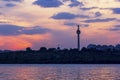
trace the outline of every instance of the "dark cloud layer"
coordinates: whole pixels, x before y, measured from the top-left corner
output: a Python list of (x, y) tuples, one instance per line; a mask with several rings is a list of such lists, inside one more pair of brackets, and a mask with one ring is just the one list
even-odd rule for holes
[(94, 19), (86, 20), (83, 22), (89, 23), (102, 22), (109, 22), (117, 19), (115, 18), (108, 18), (104, 19)]
[(76, 0), (71, 0), (71, 4), (68, 6), (73, 7), (80, 6), (84, 6), (84, 4), (83, 3)]
[(30, 35), (35, 34), (43, 34), (48, 32), (49, 30), (50, 29), (46, 29), (36, 26), (37, 27), (32, 27), (26, 28), (21, 26), (11, 25), (0, 25), (0, 35), (6, 36), (17, 35), (26, 34)]
[(38, 0), (33, 3), (33, 4), (43, 7), (47, 8), (48, 7), (58, 7), (62, 5), (62, 4), (63, 3), (58, 0)]

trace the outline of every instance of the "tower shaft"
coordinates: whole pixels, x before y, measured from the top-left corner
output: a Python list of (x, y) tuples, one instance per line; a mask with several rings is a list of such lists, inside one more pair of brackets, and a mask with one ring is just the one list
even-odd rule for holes
[(80, 50), (80, 34), (78, 34), (77, 37), (78, 37), (78, 41), (77, 46), (78, 44), (77, 48), (78, 46), (78, 50)]
[(79, 28), (79, 24), (77, 27), (78, 27), (76, 32), (77, 34), (77, 39), (78, 41), (77, 42), (77, 47), (79, 52), (80, 48), (80, 34), (81, 32)]

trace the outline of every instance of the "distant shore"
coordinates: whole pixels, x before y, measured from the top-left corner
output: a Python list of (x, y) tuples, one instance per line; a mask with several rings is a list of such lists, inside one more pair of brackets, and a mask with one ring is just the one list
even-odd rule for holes
[(71, 50), (66, 49), (62, 50), (53, 48), (45, 50), (47, 49), (43, 48), (39, 50), (35, 51), (36, 50), (32, 50), (28, 48), (27, 47), (26, 51), (12, 51), (4, 52), (0, 53), (0, 64), (120, 64), (120, 51), (116, 50), (109, 50), (109, 49), (104, 51), (93, 49), (86, 49), (84, 48), (80, 50), (82, 51), (78, 51), (77, 49), (69, 49)]

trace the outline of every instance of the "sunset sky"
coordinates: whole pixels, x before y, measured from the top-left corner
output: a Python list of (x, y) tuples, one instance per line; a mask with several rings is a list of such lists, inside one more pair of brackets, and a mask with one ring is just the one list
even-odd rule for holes
[(33, 49), (38, 49), (43, 46), (48, 47), (46, 48), (53, 47), (57, 47), (59, 43), (62, 48), (76, 48), (77, 46), (77, 41), (76, 28), (77, 30), (76, 24), (79, 24), (81, 29), (81, 47), (85, 46), (85, 47), (89, 44), (99, 44), (104, 45), (102, 44), (111, 45), (115, 45), (119, 43), (120, 43), (120, 0), (0, 0), (0, 49), (2, 50), (6, 49), (15, 50), (22, 50), (26, 48), (26, 47), (30, 47)]

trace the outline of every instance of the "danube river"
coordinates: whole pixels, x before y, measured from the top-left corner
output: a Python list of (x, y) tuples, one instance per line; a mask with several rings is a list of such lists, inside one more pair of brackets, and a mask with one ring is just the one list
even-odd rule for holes
[(110, 65), (102, 64), (0, 64), (0, 80), (120, 80), (120, 65), (116, 64), (108, 64)]

